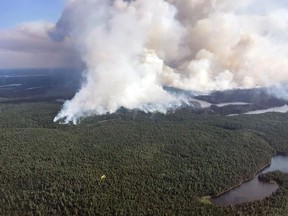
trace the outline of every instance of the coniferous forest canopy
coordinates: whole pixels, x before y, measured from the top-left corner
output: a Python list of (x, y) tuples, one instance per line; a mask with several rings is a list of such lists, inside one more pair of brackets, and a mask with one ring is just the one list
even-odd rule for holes
[(147, 114), (137, 111), (118, 110), (117, 114), (87, 118), (78, 125), (64, 125), (53, 123), (53, 118), (61, 107), (61, 103), (51, 102), (19, 103), (15, 102), (0, 104), (0, 122), (1, 126), (0, 145), (0, 215), (7, 215), (286, 215), (288, 206), (288, 175), (277, 172), (264, 175), (262, 179), (276, 181), (281, 188), (272, 196), (261, 201), (226, 207), (219, 207), (206, 203), (201, 197), (208, 195), (215, 195), (237, 184), (242, 180), (252, 176), (260, 168), (270, 162), (272, 155), (276, 152), (288, 152), (288, 114), (273, 113), (260, 115), (244, 115), (229, 117), (207, 112), (199, 112), (183, 108), (166, 116), (161, 114)]
[(288, 0), (242, 0), (238, 1), (224, 0), (21, 0), (0, 0), (0, 216), (185, 216), (288, 216), (288, 42), (287, 38), (288, 22)]

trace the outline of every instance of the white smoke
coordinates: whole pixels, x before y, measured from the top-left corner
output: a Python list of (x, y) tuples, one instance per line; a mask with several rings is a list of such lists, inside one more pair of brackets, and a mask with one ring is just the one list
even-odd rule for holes
[(63, 119), (67, 122), (71, 121), (75, 122), (80, 118), (89, 115), (115, 112), (118, 108), (123, 107), (131, 109), (136, 108), (148, 111), (165, 111), (168, 107), (180, 105), (182, 99), (171, 95), (162, 89), (164, 85), (188, 90), (208, 91), (271, 85), (288, 79), (288, 12), (283, 5), (282, 1), (275, 1), (272, 5), (271, 1), (247, 0), (241, 0), (236, 3), (229, 0), (138, 0), (133, 1), (115, 0), (69, 0), (62, 17), (55, 28), (54, 35), (63, 37), (63, 31), (69, 35), (68, 39), (72, 41), (78, 49), (87, 68), (87, 75), (86, 80), (81, 89), (72, 100), (65, 103), (64, 107), (54, 120)]

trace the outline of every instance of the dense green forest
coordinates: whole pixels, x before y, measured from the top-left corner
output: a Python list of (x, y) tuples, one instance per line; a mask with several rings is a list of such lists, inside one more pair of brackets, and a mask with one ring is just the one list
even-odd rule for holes
[(277, 152), (288, 152), (288, 114), (272, 113), (257, 115), (242, 115), (231, 117), (225, 116), (208, 111), (195, 111), (183, 108), (167, 115), (159, 114), (148, 114), (138, 111), (119, 110), (116, 114), (92, 117), (82, 120), (78, 126), (53, 123), (53, 118), (61, 108), (61, 104), (52, 102), (40, 102), (36, 103), (0, 103), (0, 215), (159, 215), (198, 215), (288, 215), (288, 175), (277, 172), (269, 173), (260, 177), (264, 180), (275, 180), (281, 188), (272, 196), (261, 201), (226, 207), (218, 207), (204, 202), (200, 198), (206, 195), (216, 195), (249, 177), (271, 160), (271, 156)]

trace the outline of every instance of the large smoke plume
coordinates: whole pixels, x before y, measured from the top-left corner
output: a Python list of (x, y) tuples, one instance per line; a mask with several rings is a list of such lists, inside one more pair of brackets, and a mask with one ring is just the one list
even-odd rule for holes
[(149, 111), (165, 111), (168, 107), (180, 105), (182, 98), (171, 95), (162, 88), (167, 86), (189, 90), (204, 91), (221, 90), (233, 88), (247, 88), (271, 85), (288, 79), (288, 44), (287, 40), (288, 14), (282, 1), (250, 0), (240, 0), (236, 2), (229, 0), (137, 0), (133, 1), (117, 0), (69, 0), (61, 18), (53, 30), (48, 34), (55, 40), (68, 40), (72, 41), (80, 54), (83, 62), (86, 66), (86, 80), (81, 89), (72, 100), (65, 103), (63, 109), (54, 120), (63, 119), (67, 122), (71, 121), (75, 122), (83, 116), (115, 112), (118, 108), (123, 107), (131, 109), (137, 108)]

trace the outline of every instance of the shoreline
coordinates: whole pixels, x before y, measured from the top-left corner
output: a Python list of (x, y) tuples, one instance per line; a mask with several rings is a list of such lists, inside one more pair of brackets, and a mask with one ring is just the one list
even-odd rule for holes
[[(231, 187), (224, 191), (220, 193), (215, 195), (211, 195), (210, 198), (211, 196), (210, 200), (211, 201), (212, 205), (213, 203), (211, 200), (214, 199), (218, 198), (223, 195), (238, 187), (240, 187), (242, 184), (251, 180), (261, 173), (262, 171), (270, 166), (271, 166), (272, 160), (272, 158), (279, 155), (280, 156), (287, 155), (287, 153), (283, 152), (279, 152), (275, 151), (275, 152), (271, 157), (271, 159), (269, 163), (265, 165), (257, 171), (255, 172), (253, 176), (243, 180), (238, 184)], [(271, 182), (269, 183), (274, 184), (276, 183), (272, 183)]]

